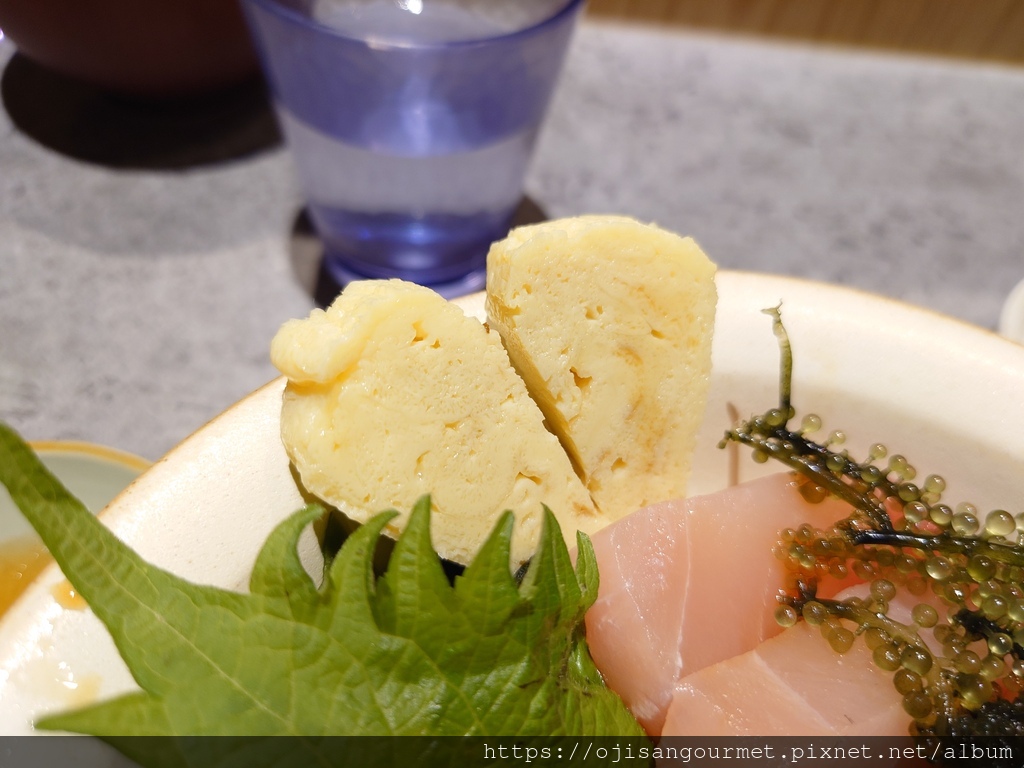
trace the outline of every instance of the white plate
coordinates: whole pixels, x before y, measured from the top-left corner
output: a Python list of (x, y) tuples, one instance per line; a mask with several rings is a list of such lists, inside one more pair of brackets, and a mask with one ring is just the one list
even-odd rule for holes
[[(827, 429), (842, 428), (855, 452), (878, 440), (906, 456), (923, 472), (941, 472), (948, 480), (950, 500), (968, 497), (982, 507), (1024, 508), (1024, 445), (1024, 348), (983, 330), (919, 309), (850, 290), (789, 279), (723, 271), (718, 280), (720, 297), (713, 356), (712, 391), (690, 487), (696, 493), (725, 486), (730, 454), (715, 447), (730, 421), (726, 405), (732, 403), (744, 417), (777, 403), (778, 353), (769, 318), (760, 311), (781, 302), (795, 357), (794, 403), (800, 412), (815, 411), (824, 417)], [(107, 524), (147, 559), (195, 581), (240, 589), (245, 583), (255, 556), (274, 524), (303, 504), (278, 436), (281, 381), (274, 381), (234, 406), (172, 451), (124, 492), (102, 514)], [(121, 693), (134, 686), (105, 630), (88, 611), (65, 610), (52, 596), (62, 574), (49, 569), (0, 624), (0, 728), (6, 733), (29, 733), (37, 715)], [(775, 469), (740, 457), (743, 478)], [(478, 295), (466, 302), (478, 314), (482, 303)]]

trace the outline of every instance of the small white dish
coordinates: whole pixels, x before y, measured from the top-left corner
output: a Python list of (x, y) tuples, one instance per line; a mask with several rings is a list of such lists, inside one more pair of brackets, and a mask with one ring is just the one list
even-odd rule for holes
[[(102, 509), (140, 474), (150, 467), (150, 462), (132, 454), (92, 443), (73, 441), (35, 441), (30, 444), (46, 466), (94, 513)], [(4, 488), (0, 487), (0, 617), (25, 589), (27, 584), (50, 560), (40, 540), (16, 507)]]
[[(1024, 430), (1024, 348), (984, 330), (917, 308), (839, 287), (764, 275), (722, 272), (717, 277), (720, 297), (713, 353), (712, 389), (690, 483), (693, 494), (723, 488), (729, 481), (731, 461), (737, 458), (741, 480), (778, 469), (716, 447), (725, 429), (732, 424), (730, 406), (742, 416), (759, 413), (778, 402), (779, 354), (770, 319), (760, 310), (781, 304), (795, 359), (793, 401), (799, 413), (816, 412), (825, 420), (825, 430), (843, 429), (851, 451), (862, 456), (870, 444), (880, 441), (908, 457), (923, 474), (935, 472), (947, 477), (950, 500), (968, 498), (982, 507), (1024, 508)], [(236, 405), (173, 450), (109, 505), (101, 518), (146, 559), (194, 581), (240, 590), (245, 584), (255, 557), (274, 524), (303, 504), (278, 435), (282, 380), (273, 381)], [(0, 624), (0, 729), (7, 734), (32, 734), (32, 722), (43, 713), (79, 705), (131, 690), (135, 686), (104, 628), (88, 610), (65, 610), (52, 592), (64, 578), (55, 567), (46, 571)], [(482, 311), (481, 295), (460, 302), (478, 317)]]
[[(95, 513), (102, 509), (140, 474), (151, 466), (151, 462), (129, 453), (93, 443), (74, 441), (31, 441), (31, 445), (42, 461), (85, 506)], [(17, 509), (4, 489), (0, 486), (0, 541), (35, 533)]]

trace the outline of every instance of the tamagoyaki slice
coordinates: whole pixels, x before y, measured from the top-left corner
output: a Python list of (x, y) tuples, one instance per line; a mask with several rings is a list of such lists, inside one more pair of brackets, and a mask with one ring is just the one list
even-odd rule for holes
[(314, 310), (307, 319), (288, 321), (275, 336), (270, 353), (274, 364), (287, 378), (281, 417), (282, 440), (305, 488), (360, 523), (378, 512), (393, 508), (402, 514), (389, 525), (392, 536), (403, 528), (412, 504), (423, 494), (431, 494), (433, 543), (440, 556), (462, 563), (470, 562), (503, 510), (513, 510), (516, 520), (511, 551), (513, 566), (531, 557), (542, 526), (542, 503), (553, 509), (571, 546), (577, 530), (592, 532), (604, 524), (556, 438), (545, 429), (543, 416), (514, 371), (498, 335), (431, 290), (398, 279), (352, 282), (327, 310)]
[(656, 502), (684, 497), (697, 433), (704, 414), (710, 378), (712, 337), (716, 305), (715, 266), (693, 240), (623, 216), (583, 216), (517, 228), (490, 249), (487, 264), (487, 323), (499, 332), (512, 362), (566, 450), (598, 509), (613, 520)]

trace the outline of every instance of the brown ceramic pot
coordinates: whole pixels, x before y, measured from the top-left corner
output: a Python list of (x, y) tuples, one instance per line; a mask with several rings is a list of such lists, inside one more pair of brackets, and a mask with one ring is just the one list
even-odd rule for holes
[(0, 0), (0, 27), (23, 55), (53, 70), (114, 92), (141, 97), (178, 97), (207, 92), (234, 84), (257, 72), (257, 62), (238, 0)]

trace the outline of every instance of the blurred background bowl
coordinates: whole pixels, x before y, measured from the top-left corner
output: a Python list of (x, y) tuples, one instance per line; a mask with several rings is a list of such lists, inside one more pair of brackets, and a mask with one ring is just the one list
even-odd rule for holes
[(248, 31), (237, 0), (28, 0), (0, 0), (0, 29), (26, 57), (54, 71), (121, 95), (149, 98), (176, 98), (206, 93), (234, 85), (256, 74), (258, 67)]

